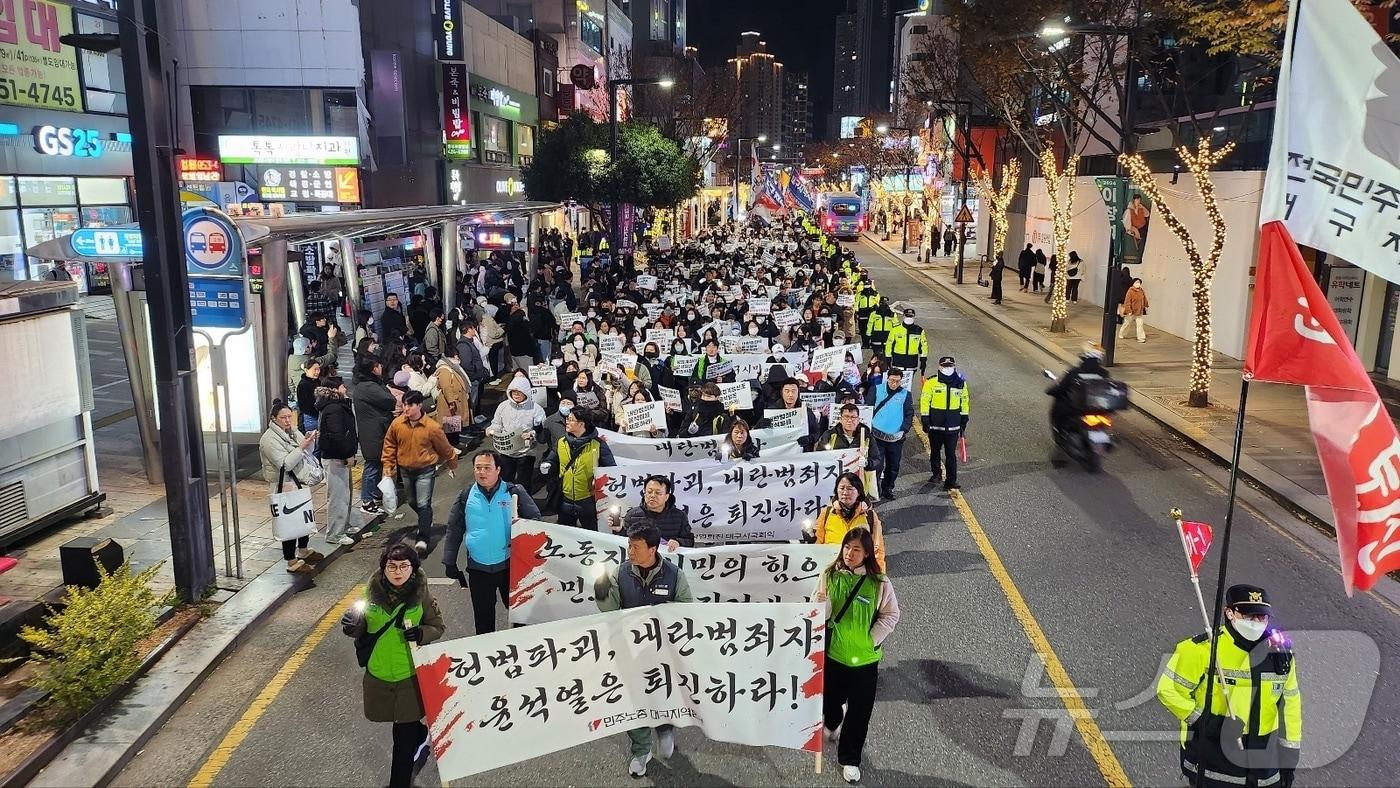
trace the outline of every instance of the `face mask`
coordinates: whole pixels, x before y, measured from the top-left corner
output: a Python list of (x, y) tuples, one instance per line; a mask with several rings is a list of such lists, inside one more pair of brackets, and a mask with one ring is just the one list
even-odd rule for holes
[(563, 416), (568, 416), (572, 410), (572, 406), (561, 405), (559, 408), (559, 413)]
[(576, 339), (573, 343), (574, 347), (579, 349), (583, 348), (585, 344), (584, 340), (580, 339)]
[(947, 375), (952, 375), (956, 368), (949, 366), (940, 366), (939, 369), (940, 374)]
[(696, 314), (692, 312), (687, 314), (687, 319), (692, 321), (696, 319)]
[(587, 312), (587, 317), (591, 318), (595, 318), (597, 316), (595, 311), (591, 310)]
[(1230, 622), (1237, 633), (1247, 640), (1254, 641), (1260, 639), (1264, 634), (1267, 628), (1267, 620), (1262, 622), (1243, 618), (1235, 618)]
[(556, 367), (559, 367), (563, 365), (563, 360), (560, 358), (555, 358), (551, 360), (551, 364)]
[(683, 344), (677, 344), (673, 346), (673, 353), (680, 354), (684, 353), (685, 348)]
[(911, 325), (915, 322), (913, 318), (905, 317), (907, 318), (903, 318), (903, 324), (907, 326)]
[(656, 360), (659, 356), (659, 352), (651, 351), (647, 351), (645, 355), (647, 359)]

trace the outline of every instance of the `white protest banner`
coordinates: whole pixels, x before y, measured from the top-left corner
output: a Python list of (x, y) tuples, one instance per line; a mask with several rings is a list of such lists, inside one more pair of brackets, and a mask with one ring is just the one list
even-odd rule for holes
[(543, 364), (531, 365), (528, 369), (528, 379), (532, 387), (558, 387), (558, 369), (551, 364), (545, 363)]
[(596, 468), (594, 474), (600, 530), (607, 531), (608, 510), (615, 505), (623, 511), (642, 504), (642, 491), (648, 475), (663, 475), (673, 480), (676, 505), (687, 512), (698, 543), (797, 540), (800, 536), (803, 520), (814, 520), (833, 494), (837, 477), (845, 470), (858, 470), (864, 465), (858, 449), (809, 453), (754, 461), (656, 462), (628, 464)]
[(679, 377), (689, 377), (692, 373), (699, 359), (699, 356), (689, 355), (684, 355), (680, 356), (672, 356), (670, 361), (673, 374)]
[(768, 421), (770, 427), (777, 429), (798, 429), (800, 435), (808, 436), (808, 421), (804, 408), (800, 406), (792, 409), (764, 409), (764, 416)]
[[(591, 590), (597, 566), (615, 567), (626, 558), (626, 536), (595, 532), (541, 521), (521, 519), (512, 523), (509, 620), (513, 624), (536, 624), (590, 615), (598, 610)], [(661, 553), (684, 571), (696, 602), (807, 602), (814, 592), (819, 574), (837, 557), (837, 544), (757, 544), (689, 548), (681, 547), (671, 552), (663, 544)]]
[(731, 383), (719, 383), (721, 401), (726, 408), (736, 407), (740, 410), (747, 410), (753, 407), (752, 389), (747, 381)]
[(665, 402), (625, 403), (623, 407), (625, 418), (625, 431), (629, 433), (635, 433), (648, 432), (653, 426), (660, 430), (665, 430), (666, 426)]
[(621, 354), (623, 346), (623, 340), (621, 336), (610, 334), (605, 334), (598, 336), (597, 341), (599, 352), (605, 356), (609, 353)]
[(492, 447), (496, 452), (513, 456), (518, 456), (526, 447), (526, 441), (521, 433), (515, 432), (502, 435), (498, 434), (492, 435)]
[(645, 312), (648, 320), (654, 321), (660, 317), (665, 308), (664, 304), (652, 303), (648, 303), (644, 305)]
[(770, 344), (769, 340), (761, 336), (744, 336), (739, 339), (737, 354), (762, 354), (769, 350)]
[[(690, 438), (664, 438), (656, 439), (630, 436), (606, 430), (598, 431), (612, 450), (618, 465), (632, 465), (649, 462), (671, 462), (716, 461), (719, 455), (719, 445), (725, 438), (719, 435)], [(803, 452), (797, 441), (800, 436), (796, 428), (780, 430), (765, 428), (752, 430), (750, 436), (765, 459), (798, 455)]]
[(657, 344), (659, 350), (667, 349), (675, 339), (676, 333), (674, 329), (660, 328), (662, 329), (647, 329), (645, 336), (645, 342)]
[(799, 395), (800, 400), (815, 411), (828, 416), (829, 412), (835, 400), (835, 392), (801, 392)]
[(667, 604), (615, 611), (414, 647), (411, 652), (440, 778), (446, 783), (635, 729), (666, 724), (698, 727), (711, 739), (755, 746), (777, 746), (820, 753), (822, 745), (825, 629), (825, 605), (811, 603)]
[(560, 317), (559, 321), (561, 328), (568, 330), (576, 322), (581, 324), (585, 324), (585, 317), (582, 313), (576, 312), (564, 312)]
[(734, 363), (727, 359), (725, 359), (713, 364), (708, 364), (705, 371), (705, 380), (710, 381), (714, 381), (719, 379), (734, 372)]
[(828, 347), (817, 348), (812, 351), (809, 369), (824, 372), (839, 372), (844, 368), (845, 358), (845, 346)]
[(855, 295), (852, 293), (838, 293), (836, 297), (836, 302), (838, 306), (845, 307), (852, 307), (855, 303)]
[(776, 310), (772, 315), (772, 319), (776, 327), (780, 329), (785, 329), (800, 324), (801, 320), (801, 315), (797, 310), (791, 309)]
[(679, 389), (658, 385), (658, 389), (664, 403), (673, 404), (680, 406), (682, 403)]
[(748, 300), (748, 310), (750, 314), (757, 315), (770, 314), (772, 310), (771, 298), (752, 298)]
[(646, 275), (638, 275), (636, 279), (637, 288), (645, 290), (656, 290), (658, 287), (658, 280), (656, 276)]

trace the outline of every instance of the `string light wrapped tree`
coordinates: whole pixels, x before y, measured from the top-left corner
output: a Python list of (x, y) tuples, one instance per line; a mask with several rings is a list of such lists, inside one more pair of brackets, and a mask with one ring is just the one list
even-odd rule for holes
[(1164, 200), (1161, 189), (1143, 158), (1138, 154), (1119, 156), (1132, 179), (1154, 204), (1160, 217), (1182, 244), (1189, 260), (1193, 276), (1192, 294), (1194, 306), (1193, 345), (1188, 404), (1193, 407), (1208, 407), (1213, 361), (1211, 287), (1226, 238), (1226, 225), (1221, 215), (1211, 172), (1235, 147), (1233, 141), (1215, 149), (1208, 136), (1201, 138), (1196, 153), (1183, 145), (1175, 149), (1178, 156), (1194, 179), (1198, 193), (1212, 227), (1212, 237), (1208, 251), (1203, 254), (1195, 240)]
[(1003, 253), (1009, 229), (1008, 213), (1011, 200), (1014, 196), (1020, 173), (1020, 162), (1012, 158), (1003, 168), (1001, 189), (994, 189), (990, 175), (983, 169), (978, 169), (974, 176), (979, 194), (988, 206), (993, 226), (993, 244), (991, 248), (991, 254), (994, 260), (997, 253)]
[(1068, 310), (1066, 290), (1065, 262), (1072, 226), (1075, 187), (1074, 178), (1079, 159), (1077, 154), (1069, 156), (1063, 169), (1058, 169), (1053, 148), (1047, 146), (1040, 152), (1039, 161), (1051, 207), (1055, 242), (1055, 253), (1060, 267), (1054, 272), (1051, 293), (1051, 332), (1058, 333), (1067, 331)]

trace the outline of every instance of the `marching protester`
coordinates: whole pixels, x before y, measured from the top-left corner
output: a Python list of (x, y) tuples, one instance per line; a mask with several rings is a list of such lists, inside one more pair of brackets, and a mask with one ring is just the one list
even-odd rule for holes
[[(296, 415), (282, 399), (273, 402), (269, 416), (269, 424), (259, 441), (259, 451), (264, 479), (269, 483), (269, 496), (283, 491), (284, 482), (289, 479), (297, 486), (313, 486), (321, 480), (323, 472), (310, 450), (317, 437), (315, 432), (303, 434), (296, 426)], [(293, 540), (282, 540), (281, 547), (287, 570), (297, 575), (314, 572), (313, 564), (323, 558), (323, 554), (309, 549), (309, 535)]]
[(822, 509), (813, 527), (814, 541), (818, 544), (841, 544), (848, 532), (857, 527), (871, 530), (876, 562), (883, 573), (885, 565), (885, 552), (882, 526), (870, 500), (866, 495), (863, 481), (856, 472), (846, 471), (839, 476), (835, 486), (832, 501)]
[[(953, 356), (944, 356), (939, 359), (936, 377), (925, 380), (919, 410), (930, 444), (931, 484), (942, 484), (945, 490), (959, 489), (957, 478), (959, 441), (965, 434), (970, 412), (970, 401), (966, 379), (956, 367)], [(940, 466), (940, 449), (944, 458)]]
[[(522, 486), (504, 481), (500, 454), (491, 450), (482, 450), (472, 457), (474, 483), (457, 495), (449, 514), (443, 548), (443, 559), (446, 577), (455, 579), (470, 591), (476, 635), (496, 631), (495, 601), (498, 596), (502, 605), (509, 608), (509, 576), (511, 523), (520, 517), (537, 519), (542, 515), (534, 501)], [(466, 554), (466, 573), (457, 565), (457, 554), (462, 548)]]
[[(687, 512), (676, 506), (672, 480), (665, 475), (651, 475), (644, 481), (642, 506), (632, 507), (621, 520), (621, 530), (625, 533), (631, 533), (634, 529), (645, 526), (655, 528), (667, 546), (668, 551), (673, 551), (679, 547), (695, 547), (695, 540)], [(619, 529), (614, 525), (614, 531)]]
[(439, 464), (446, 464), (449, 476), (455, 477), (457, 453), (449, 443), (440, 425), (424, 413), (425, 395), (416, 391), (410, 391), (402, 397), (402, 414), (393, 420), (385, 434), (381, 456), (384, 477), (393, 479), (396, 471), (402, 471), (408, 502), (418, 515), (415, 547), (423, 556), (429, 551), (433, 518), (432, 498)]
[(901, 468), (903, 443), (913, 423), (914, 403), (909, 390), (903, 387), (903, 372), (898, 368), (892, 368), (886, 373), (882, 384), (871, 391), (867, 404), (875, 406), (870, 420), (874, 437), (874, 451), (878, 456), (880, 494), (882, 498), (891, 500), (895, 499), (894, 486)]
[(878, 566), (871, 531), (855, 527), (843, 536), (839, 556), (820, 577), (814, 601), (826, 603), (828, 640), (823, 700), (824, 722), (828, 740), (836, 742), (843, 779), (850, 784), (861, 779), (860, 765), (874, 705), (878, 680), (878, 665), (883, 655), (882, 645), (900, 621), (900, 611), (893, 586)]
[(540, 468), (542, 474), (548, 474), (553, 466), (557, 465), (559, 469), (560, 500), (558, 510), (558, 523), (596, 531), (598, 522), (597, 504), (593, 494), (594, 470), (599, 467), (610, 467), (616, 464), (612, 451), (598, 436), (591, 412), (585, 409), (570, 409), (562, 422), (566, 433), (555, 441)]
[(423, 722), (424, 711), (418, 690), (410, 644), (425, 645), (442, 638), (446, 628), (437, 601), (433, 598), (417, 552), (404, 542), (392, 542), (381, 555), (378, 569), (366, 585), (363, 599), (341, 616), (342, 632), (354, 639), (357, 659), (365, 671), (362, 683), (363, 713), (370, 722), (392, 722), (392, 751), (388, 785), (392, 788), (409, 788), (432, 751), (428, 728)]
[[(662, 535), (655, 526), (648, 523), (628, 531), (627, 559), (616, 568), (599, 576), (594, 583), (594, 596), (599, 609), (605, 612), (673, 602), (695, 602), (684, 573), (674, 564), (658, 553)], [(652, 756), (652, 727), (642, 727), (627, 731), (632, 750), (627, 773), (635, 779), (644, 776)], [(663, 725), (656, 728), (656, 752), (662, 759), (669, 759), (675, 752), (674, 726)]]
[(525, 377), (514, 377), (507, 387), (507, 396), (498, 406), (486, 432), (494, 441), (505, 478), (509, 481), (524, 483), (523, 460), (529, 452), (538, 430), (544, 423), (545, 412), (533, 399), (533, 389)]

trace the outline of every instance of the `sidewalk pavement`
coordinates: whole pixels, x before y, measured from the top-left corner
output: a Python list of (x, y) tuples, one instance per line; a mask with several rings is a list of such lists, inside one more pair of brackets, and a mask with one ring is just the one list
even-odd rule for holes
[[(1227, 466), (1230, 461), (1240, 391), (1242, 362), (1216, 352), (1208, 408), (1196, 408), (1186, 405), (1191, 353), (1190, 341), (1148, 326), (1146, 343), (1138, 343), (1130, 332), (1117, 342), (1112, 376), (1129, 383), (1131, 406), (1160, 422)], [(1257, 383), (1250, 387), (1240, 467), (1241, 473), (1281, 499), (1331, 527), (1332, 515), (1308, 423), (1302, 387)], [(1068, 331), (1056, 334), (1049, 331), (1049, 308), (1042, 293), (1019, 292), (1018, 275), (1010, 268), (1003, 280), (1002, 305), (992, 304), (989, 287), (978, 286), (978, 259), (964, 260), (964, 285), (954, 283), (955, 257), (938, 257), (918, 263), (915, 253), (900, 254), (898, 239), (886, 243), (874, 234), (864, 234), (864, 241), (918, 275), (960, 306), (971, 307), (1063, 362), (1064, 367), (1074, 364), (1085, 342), (1100, 339), (1103, 308), (1087, 302), (1069, 305)], [(931, 353), (943, 353), (936, 336), (930, 336)], [(885, 295), (898, 300), (897, 292)], [(955, 347), (946, 350), (957, 356)]]

